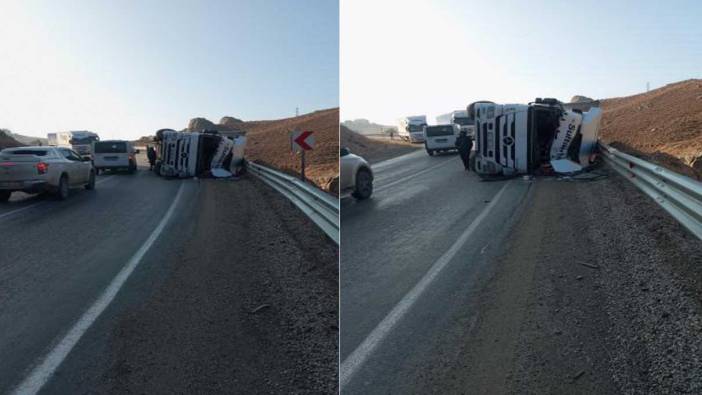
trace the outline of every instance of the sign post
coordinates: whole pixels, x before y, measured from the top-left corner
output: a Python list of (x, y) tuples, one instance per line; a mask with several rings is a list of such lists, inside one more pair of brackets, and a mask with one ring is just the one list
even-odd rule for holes
[(300, 176), (303, 181), (307, 180), (306, 179), (305, 172), (305, 151), (313, 149), (315, 143), (315, 139), (312, 131), (303, 131), (295, 130), (290, 133), (291, 143), (291, 149), (293, 153), (300, 153), (301, 159), (301, 171)]

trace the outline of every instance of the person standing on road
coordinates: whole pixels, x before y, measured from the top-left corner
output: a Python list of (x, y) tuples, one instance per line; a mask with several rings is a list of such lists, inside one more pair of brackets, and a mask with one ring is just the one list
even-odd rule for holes
[(155, 149), (151, 146), (147, 146), (147, 157), (149, 162), (150, 168), (150, 170), (153, 170), (156, 158), (156, 153)]
[(465, 170), (469, 171), (470, 169), (469, 161), (473, 143), (471, 138), (467, 135), (465, 131), (461, 131), (455, 143), (464, 166)]

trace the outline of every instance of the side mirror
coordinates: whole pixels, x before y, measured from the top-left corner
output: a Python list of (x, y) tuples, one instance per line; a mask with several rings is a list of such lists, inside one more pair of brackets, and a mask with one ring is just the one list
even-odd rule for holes
[(342, 157), (348, 155), (350, 152), (348, 148), (344, 147), (343, 146), (340, 150), (340, 156)]

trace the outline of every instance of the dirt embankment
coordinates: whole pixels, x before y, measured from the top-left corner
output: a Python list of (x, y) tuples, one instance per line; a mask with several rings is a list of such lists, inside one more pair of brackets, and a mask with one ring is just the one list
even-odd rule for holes
[(247, 143), (245, 155), (249, 160), (275, 168), (291, 174), (298, 175), (301, 167), (300, 155), (291, 153), (289, 132), (296, 129), (303, 131), (309, 130), (314, 131), (315, 141), (314, 149), (306, 153), (306, 177), (327, 192), (339, 193), (331, 190), (339, 174), (338, 162), (339, 152), (338, 134), (339, 130), (339, 108), (333, 108), (318, 111), (294, 117), (275, 120), (245, 121), (231, 117), (224, 117), (216, 124), (204, 118), (195, 118), (191, 119), (185, 131), (199, 131), (204, 129), (217, 130), (242, 130), (247, 132)]
[(672, 170), (702, 180), (702, 80), (694, 79), (667, 85), (649, 92), (626, 97), (601, 100), (603, 112), (602, 127), (599, 135), (605, 142), (624, 151), (661, 164)]
[(242, 122), (242, 129), (247, 130), (247, 138), (246, 157), (250, 160), (277, 168), (290, 173), (299, 174), (300, 170), (300, 159), (299, 155), (291, 153), (289, 135), (289, 131), (296, 129), (302, 131), (309, 130), (314, 131), (315, 141), (314, 149), (306, 153), (306, 176), (322, 189), (329, 191), (333, 181), (339, 174), (339, 142), (338, 138), (339, 126), (339, 108), (334, 108), (315, 112), (295, 117), (277, 120)]
[(7, 134), (4, 130), (0, 130), (0, 150), (2, 149), (21, 146), (23, 145)]
[(340, 136), (341, 146), (347, 148), (353, 153), (363, 157), (371, 163), (374, 163), (412, 152), (422, 147), (397, 140), (392, 141), (369, 138), (353, 131), (342, 125), (340, 126)]

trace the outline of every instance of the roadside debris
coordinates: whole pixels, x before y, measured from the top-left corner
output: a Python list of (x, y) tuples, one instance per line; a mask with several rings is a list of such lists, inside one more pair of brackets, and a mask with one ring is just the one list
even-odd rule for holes
[(272, 307), (268, 304), (263, 304), (250, 311), (251, 314), (255, 314), (263, 310)]
[(572, 377), (572, 381), (574, 382), (578, 380), (580, 378), (586, 373), (585, 370), (581, 370)]
[(591, 264), (584, 262), (577, 262), (581, 265), (594, 269), (599, 269), (601, 268), (597, 265)]

